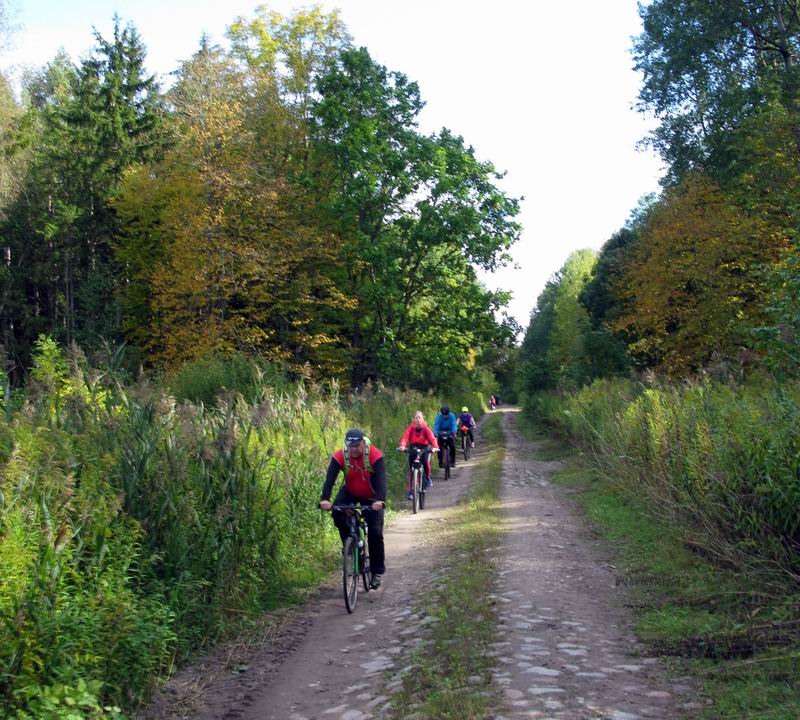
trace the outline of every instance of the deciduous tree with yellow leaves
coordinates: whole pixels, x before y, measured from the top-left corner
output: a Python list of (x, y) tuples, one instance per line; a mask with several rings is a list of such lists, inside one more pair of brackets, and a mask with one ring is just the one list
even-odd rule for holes
[(630, 349), (634, 354), (647, 357), (669, 375), (682, 376), (702, 368), (714, 358), (731, 358), (742, 343), (751, 344), (745, 335), (761, 317), (764, 309), (763, 269), (775, 263), (788, 245), (785, 236), (758, 215), (746, 214), (729, 202), (715, 183), (707, 177), (695, 174), (689, 176), (676, 188), (668, 191), (649, 216), (628, 263), (617, 281), (616, 293), (623, 299), (626, 312), (614, 321), (613, 327), (638, 337)]

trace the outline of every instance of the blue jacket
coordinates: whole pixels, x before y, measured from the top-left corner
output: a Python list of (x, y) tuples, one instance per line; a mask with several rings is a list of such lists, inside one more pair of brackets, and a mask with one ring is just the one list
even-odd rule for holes
[(457, 430), (457, 421), (454, 413), (450, 412), (446, 417), (441, 414), (438, 414), (435, 420), (434, 429), (434, 434), (438, 436), (439, 433), (444, 431), (455, 434)]

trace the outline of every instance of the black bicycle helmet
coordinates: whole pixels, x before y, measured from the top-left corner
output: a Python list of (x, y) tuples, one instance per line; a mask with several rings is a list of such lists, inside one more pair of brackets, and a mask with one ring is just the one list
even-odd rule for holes
[(351, 428), (346, 432), (345, 439), (346, 444), (350, 446), (358, 445), (364, 440), (364, 436), (363, 431), (357, 428)]
[(441, 408), (441, 414), (446, 415), (449, 413), (449, 408), (447, 405), (443, 405)]

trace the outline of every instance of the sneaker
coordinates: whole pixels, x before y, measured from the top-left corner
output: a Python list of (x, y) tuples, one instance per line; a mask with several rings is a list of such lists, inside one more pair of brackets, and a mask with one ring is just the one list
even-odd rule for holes
[(475, 443), (473, 441), (471, 444), (471, 448), (474, 448), (475, 447)]
[(381, 586), (382, 582), (382, 574), (373, 574), (371, 579), (370, 588), (373, 590), (377, 590)]
[(409, 491), (406, 495), (406, 499), (409, 500), (413, 500), (414, 498), (413, 493)]
[(433, 485), (433, 483), (431, 479), (427, 479), (424, 484), (424, 486), (426, 489), (432, 487)]

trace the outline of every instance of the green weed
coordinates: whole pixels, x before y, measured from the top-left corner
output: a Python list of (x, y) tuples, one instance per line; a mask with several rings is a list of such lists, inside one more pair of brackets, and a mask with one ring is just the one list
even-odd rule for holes
[(393, 699), (393, 712), (396, 717), (405, 717), (412, 712), (424, 718), (459, 719), (485, 718), (497, 702), (491, 678), (492, 661), (486, 654), (495, 636), (496, 614), (491, 595), (496, 571), (488, 551), (496, 546), (502, 529), (498, 499), (504, 452), (499, 416), (492, 416), (482, 422), (482, 437), (489, 440), (493, 447), (489, 456), (473, 469), (473, 483), (467, 498), (447, 516), (445, 523), (436, 532), (436, 545), (447, 553), (447, 560), (434, 588), (423, 597), (423, 614), (430, 619), (425, 631), (426, 642), (412, 657), (412, 670), (404, 676), (402, 689)]
[(637, 618), (637, 635), (650, 645), (652, 652), (673, 657), (676, 672), (696, 677), (710, 703), (701, 715), (709, 720), (757, 720), (787, 720), (800, 717), (800, 644), (795, 638), (798, 601), (789, 591), (777, 595), (767, 588), (752, 585), (748, 577), (714, 563), (698, 553), (686, 528), (660, 515), (647, 493), (634, 493), (576, 456), (573, 452), (564, 456), (565, 468), (554, 476), (555, 482), (582, 490), (579, 496), (585, 512), (599, 534), (615, 547), (619, 583), (625, 586)]

